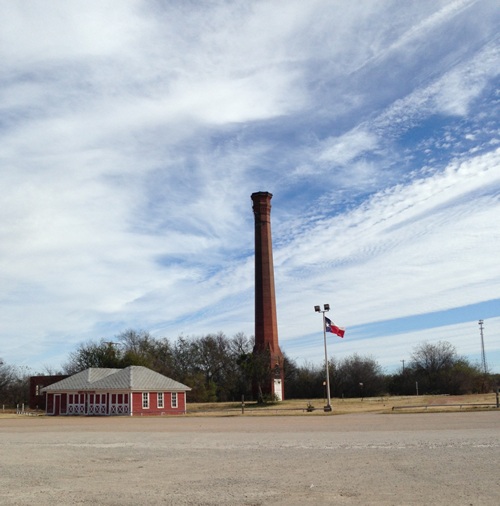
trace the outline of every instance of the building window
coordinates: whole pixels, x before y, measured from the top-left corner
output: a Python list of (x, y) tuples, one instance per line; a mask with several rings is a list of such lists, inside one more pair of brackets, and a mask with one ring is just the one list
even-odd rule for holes
[(178, 402), (177, 396), (177, 392), (172, 392), (171, 397), (171, 407), (173, 408), (177, 408)]
[(148, 409), (149, 407), (149, 394), (148, 392), (144, 392), (142, 395), (142, 408), (144, 409)]
[(164, 403), (163, 392), (158, 392), (157, 397), (157, 406), (158, 408), (162, 408), (164, 407)]

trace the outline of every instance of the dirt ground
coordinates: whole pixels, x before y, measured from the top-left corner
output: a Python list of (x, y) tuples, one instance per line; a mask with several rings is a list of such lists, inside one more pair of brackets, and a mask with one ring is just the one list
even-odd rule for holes
[(359, 413), (342, 415), (310, 416), (190, 416), (148, 418), (20, 417), (0, 419), (0, 504), (5, 505), (298, 505), (496, 505), (500, 504), (500, 411), (490, 410), (473, 412), (392, 414)]

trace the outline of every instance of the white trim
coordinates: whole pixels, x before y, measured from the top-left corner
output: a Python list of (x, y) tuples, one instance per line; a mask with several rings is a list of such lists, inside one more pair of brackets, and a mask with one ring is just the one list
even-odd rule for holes
[[(86, 414), (86, 405), (88, 401), (88, 394), (86, 394), (75, 392), (70, 393), (66, 391), (67, 400), (66, 411), (65, 415), (82, 415)], [(73, 398), (73, 402), (69, 403), (69, 398), (70, 394)], [(84, 396), (82, 403), (81, 399), (82, 394)], [(75, 396), (78, 396), (78, 400), (76, 400)]]
[[(131, 394), (127, 391), (122, 391), (118, 392), (108, 392), (108, 410), (110, 415), (128, 415), (129, 413), (130, 400), (129, 397)], [(119, 402), (119, 396), (123, 396), (121, 402)], [(113, 403), (113, 396), (115, 396), (115, 400)]]
[[(107, 413), (106, 394), (102, 392), (93, 392), (86, 395), (87, 415), (106, 415)], [(91, 398), (93, 398), (93, 403), (90, 402)]]
[[(157, 397), (157, 409), (164, 409), (164, 392), (162, 391), (158, 391), (157, 393), (156, 391)], [(160, 401), (160, 397), (161, 399), (161, 404)]]

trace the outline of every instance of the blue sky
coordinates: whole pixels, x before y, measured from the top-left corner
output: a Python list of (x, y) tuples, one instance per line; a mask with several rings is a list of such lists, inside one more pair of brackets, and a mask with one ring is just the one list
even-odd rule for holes
[(345, 339), (330, 338), (328, 354), (341, 359), (354, 353), (373, 356), (389, 373), (400, 368), (420, 342), (446, 340), (474, 362), (481, 358), (478, 319), (483, 319), (486, 356), (490, 371), (500, 372), (500, 232), (499, 38), (500, 14), (497, 0), (418, 1), (322, 0), (177, 2), (171, 1), (54, 1), (47, 4), (0, 0), (0, 203), (0, 357), (7, 363), (36, 369), (58, 368), (81, 342), (112, 337), (128, 328), (147, 330), (157, 337), (199, 336), (220, 331), (228, 335), (254, 332), (254, 231), (250, 195), (257, 190), (272, 192), (272, 224), (279, 336), (282, 350), (299, 363), (323, 361), (322, 323), (312, 306), (329, 302), (331, 320), (347, 329)]

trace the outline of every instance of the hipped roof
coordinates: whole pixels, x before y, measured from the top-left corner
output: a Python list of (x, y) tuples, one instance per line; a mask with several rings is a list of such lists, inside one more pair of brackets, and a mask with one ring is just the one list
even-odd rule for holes
[(42, 391), (52, 392), (56, 391), (115, 390), (154, 391), (189, 391), (191, 388), (143, 366), (130, 366), (123, 369), (101, 368), (90, 368), (60, 381), (52, 384), (42, 389)]

